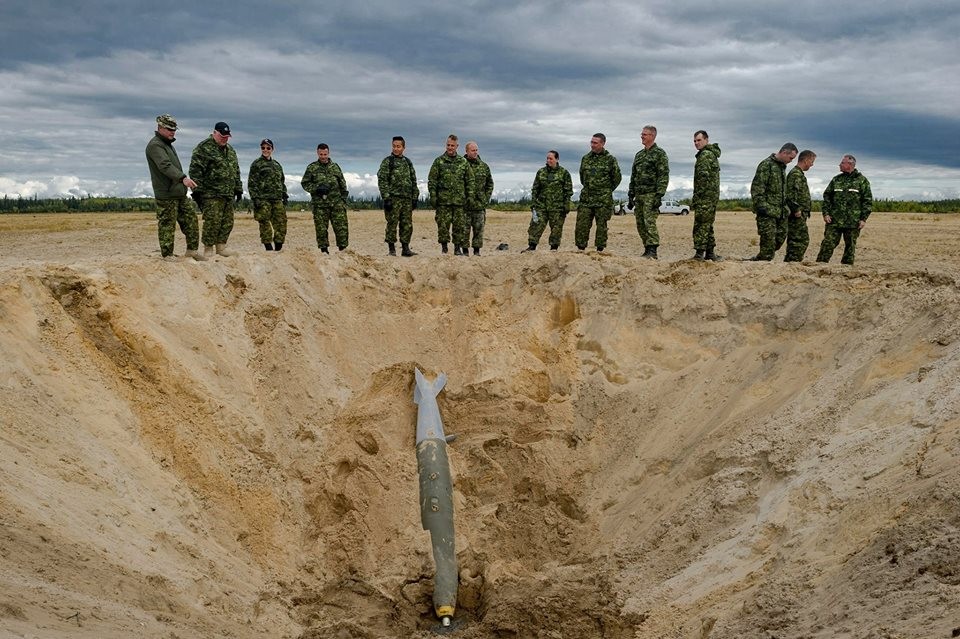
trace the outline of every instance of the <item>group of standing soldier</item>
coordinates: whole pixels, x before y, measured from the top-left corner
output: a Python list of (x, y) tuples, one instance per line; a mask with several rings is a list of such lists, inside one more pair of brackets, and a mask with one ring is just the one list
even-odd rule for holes
[[(157, 131), (145, 149), (158, 208), (158, 235), (162, 258), (173, 259), (174, 233), (177, 223), (186, 237), (186, 256), (202, 261), (216, 254), (230, 256), (227, 243), (234, 224), (234, 205), (244, 198), (237, 155), (229, 143), (231, 128), (223, 121), (193, 150), (189, 176), (184, 173), (173, 145), (178, 122), (168, 114), (157, 116)], [(813, 205), (805, 175), (816, 159), (816, 154), (787, 143), (759, 164), (750, 189), (759, 238), (759, 253), (750, 260), (768, 262), (785, 242), (787, 246), (785, 261), (802, 261), (809, 242), (807, 223)], [(454, 256), (479, 255), (483, 244), (486, 207), (495, 188), (490, 168), (480, 157), (477, 142), (467, 142), (464, 156), (458, 155), (459, 139), (451, 133), (443, 153), (435, 159), (428, 174), (428, 193), (434, 205), (440, 251), (447, 254), (452, 241)], [(606, 135), (597, 132), (590, 139), (590, 151), (581, 158), (579, 176), (582, 187), (576, 214), (575, 245), (585, 251), (594, 222), (596, 250), (605, 251), (614, 205), (613, 194), (623, 178), (616, 158), (605, 149)], [(824, 190), (823, 213), (826, 228), (817, 261), (828, 261), (842, 237), (846, 243), (842, 263), (853, 264), (857, 237), (872, 209), (872, 197), (868, 180), (856, 170), (854, 156), (844, 155), (840, 165), (841, 171)], [(669, 182), (668, 154), (656, 144), (657, 128), (648, 124), (641, 131), (642, 146), (632, 162), (627, 205), (634, 212), (638, 234), (644, 246), (643, 258), (657, 260), (660, 238), (657, 226), (659, 210)], [(395, 255), (398, 239), (402, 256), (412, 256), (412, 212), (420, 201), (415, 168), (405, 154), (405, 138), (394, 136), (391, 153), (381, 162), (377, 177), (386, 220), (385, 237), (389, 255)], [(318, 249), (328, 254), (330, 226), (337, 246), (341, 251), (348, 247), (347, 186), (342, 170), (331, 158), (328, 144), (317, 145), (317, 160), (307, 166), (300, 185), (310, 194)], [(286, 238), (288, 197), (282, 165), (273, 157), (274, 145), (269, 138), (260, 142), (261, 155), (249, 167), (248, 188), (263, 247), (268, 251), (281, 251)], [(692, 139), (697, 150), (692, 195), (694, 260), (720, 261), (713, 229), (720, 192), (720, 147), (710, 142), (707, 132), (699, 129)], [(550, 250), (559, 249), (564, 221), (571, 208), (573, 189), (570, 173), (559, 164), (559, 152), (550, 150), (533, 183), (527, 252), (535, 250), (548, 224)], [(202, 233), (187, 198), (188, 187), (202, 212)], [(797, 165), (787, 174), (786, 167), (796, 157)], [(202, 239), (204, 252), (197, 250)]]

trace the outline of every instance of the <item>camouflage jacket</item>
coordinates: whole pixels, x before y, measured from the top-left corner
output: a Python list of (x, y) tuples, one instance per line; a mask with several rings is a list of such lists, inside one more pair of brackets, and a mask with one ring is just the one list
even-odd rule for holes
[(691, 207), (695, 210), (701, 207), (716, 207), (719, 199), (720, 189), (720, 171), (719, 158), (721, 151), (717, 144), (707, 144), (696, 155), (693, 183), (693, 192)]
[(338, 204), (344, 204), (349, 194), (343, 174), (340, 168), (334, 161), (330, 160), (326, 163), (322, 163), (318, 160), (308, 165), (302, 178), (301, 183), (302, 188), (310, 194), (313, 202), (333, 205)]
[(411, 161), (404, 156), (395, 156), (391, 154), (382, 161), (377, 174), (379, 190), (382, 200), (397, 199), (408, 199), (413, 200), (419, 198), (419, 190), (414, 167)]
[(218, 145), (211, 135), (194, 148), (190, 165), (190, 176), (198, 185), (193, 191), (202, 197), (211, 197), (230, 198), (243, 193), (243, 189), (237, 156), (233, 148), (228, 143), (222, 147)]
[(471, 210), (485, 210), (491, 198), (494, 188), (494, 183), (489, 166), (478, 156), (475, 160), (466, 159), (473, 173), (475, 186), (474, 197), (467, 201), (465, 208)]
[(777, 159), (775, 154), (772, 154), (758, 165), (751, 187), (752, 209), (755, 214), (776, 218), (784, 217), (786, 213), (785, 202), (785, 171), (786, 165)]
[(428, 191), (434, 207), (441, 205), (447, 205), (462, 206), (474, 198), (475, 186), (474, 175), (469, 163), (464, 157), (457, 155), (451, 157), (445, 153), (435, 159), (431, 167), (428, 178)]
[(805, 173), (800, 167), (794, 166), (787, 175), (786, 182), (786, 193), (785, 197), (788, 209), (791, 214), (801, 211), (806, 218), (810, 217), (810, 213), (812, 208), (812, 203), (809, 189)]
[(183, 171), (178, 155), (172, 145), (173, 140), (168, 140), (157, 133), (148, 143), (145, 150), (153, 188), (156, 199), (168, 199), (181, 198), (187, 196), (187, 187), (181, 182), (186, 175)]
[(579, 200), (580, 204), (592, 207), (613, 207), (613, 192), (619, 185), (622, 179), (622, 175), (618, 162), (614, 156), (604, 149), (601, 153), (590, 152), (583, 156), (580, 167), (579, 176), (582, 187)]
[(635, 196), (650, 194), (654, 194), (662, 198), (668, 188), (669, 176), (669, 167), (667, 155), (663, 149), (655, 144), (648, 149), (641, 149), (635, 156), (632, 167), (628, 195), (629, 199), (634, 199)]
[(538, 170), (533, 185), (531, 193), (532, 199), (532, 204), (531, 208), (540, 211), (569, 211), (570, 207), (569, 203), (573, 193), (572, 179), (570, 173), (564, 168), (558, 164), (555, 168), (545, 166)]
[(873, 198), (869, 181), (855, 168), (851, 173), (840, 173), (833, 178), (824, 191), (822, 213), (831, 216), (833, 224), (840, 228), (857, 228), (860, 221), (866, 221), (872, 211)]
[(251, 164), (248, 175), (248, 190), (251, 200), (280, 201), (287, 193), (283, 169), (279, 162), (274, 159), (268, 159), (261, 155)]

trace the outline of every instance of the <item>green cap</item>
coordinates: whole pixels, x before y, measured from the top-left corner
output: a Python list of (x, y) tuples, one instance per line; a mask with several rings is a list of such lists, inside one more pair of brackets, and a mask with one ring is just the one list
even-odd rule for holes
[(178, 127), (176, 119), (170, 114), (163, 114), (156, 117), (157, 124), (161, 127), (172, 130), (177, 130)]

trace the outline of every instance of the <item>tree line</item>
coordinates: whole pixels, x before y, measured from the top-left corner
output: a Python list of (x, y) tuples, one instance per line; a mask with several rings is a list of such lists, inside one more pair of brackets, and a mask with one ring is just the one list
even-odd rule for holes
[[(88, 197), (50, 198), (12, 198), (5, 195), (0, 202), (0, 214), (33, 213), (141, 212), (152, 212), (157, 209), (154, 198)], [(873, 212), (943, 213), (960, 213), (960, 199), (921, 201), (882, 199), (874, 199)], [(501, 211), (529, 211), (530, 200), (527, 196), (516, 200), (506, 201), (492, 200), (488, 208)], [(747, 198), (720, 199), (717, 209), (725, 211), (751, 211), (751, 200)], [(375, 210), (382, 209), (381, 197), (360, 199), (349, 197), (348, 208), (352, 210)], [(285, 207), (289, 211), (310, 210), (310, 202), (290, 200)], [(419, 208), (433, 209), (429, 196), (420, 200)], [(250, 200), (245, 198), (239, 209), (251, 209)], [(816, 199), (813, 203), (813, 211), (820, 211), (822, 201)], [(689, 205), (690, 199), (685, 197), (680, 203)]]

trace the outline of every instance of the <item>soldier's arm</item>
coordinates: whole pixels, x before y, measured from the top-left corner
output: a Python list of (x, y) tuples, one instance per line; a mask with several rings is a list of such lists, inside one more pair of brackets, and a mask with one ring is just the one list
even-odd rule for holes
[(668, 157), (665, 152), (661, 149), (661, 153), (659, 154), (658, 167), (657, 195), (660, 199), (664, 196), (668, 188), (669, 180), (669, 164)]
[(572, 178), (569, 172), (564, 169), (564, 188), (565, 204), (570, 201), (573, 195), (574, 191), (572, 183)]
[(438, 177), (439, 168), (438, 165), (438, 160), (435, 160), (431, 166), (428, 176), (428, 193), (435, 206), (438, 204), (436, 200)]
[(873, 202), (872, 191), (868, 180), (865, 177), (861, 177), (860, 201), (861, 199), (859, 219), (861, 223), (865, 222), (872, 212), (872, 206)]
[(251, 200), (259, 198), (260, 193), (261, 177), (257, 168), (258, 164), (255, 160), (250, 166), (248, 173), (248, 190)]
[(234, 171), (234, 193), (241, 194), (243, 193), (243, 184), (239, 167), (238, 159), (235, 152), (231, 147), (230, 154)]
[(318, 185), (316, 175), (312, 169), (314, 165), (310, 164), (306, 169), (301, 181), (301, 185), (304, 190), (311, 195)]
[(492, 177), (492, 173), (488, 165), (487, 167), (486, 176), (486, 185), (484, 191), (484, 199), (483, 203), (484, 209), (489, 202), (490, 202), (494, 188), (494, 181)]
[(765, 163), (761, 163), (757, 168), (754, 178), (751, 185), (751, 197), (753, 201), (754, 212), (759, 212), (761, 209), (766, 211), (766, 202), (765, 198), (766, 192), (766, 178)]
[(470, 162), (464, 160), (465, 170), (464, 182), (465, 196), (465, 203), (474, 202), (477, 198), (477, 186), (475, 173)]
[(286, 200), (288, 195), (285, 180), (285, 174), (282, 165), (277, 161), (277, 166), (279, 170), (283, 196), (283, 199)]
[(390, 199), (390, 185), (388, 184), (389, 170), (389, 158), (383, 160), (377, 173), (378, 183), (378, 188), (380, 193), (381, 199)]
[(194, 193), (200, 193), (204, 190), (206, 178), (206, 170), (207, 160), (204, 154), (202, 144), (195, 147), (192, 154), (189, 173), (193, 180), (197, 183), (197, 187), (194, 189)]
[(611, 194), (619, 186), (622, 180), (622, 175), (619, 163), (616, 158), (611, 155), (611, 187)]
[(636, 189), (635, 189), (638, 179), (637, 175), (638, 169), (637, 165), (638, 163), (639, 152), (635, 157), (631, 169), (631, 176), (628, 188), (628, 202), (633, 202), (634, 201)]
[(541, 170), (537, 171), (531, 190), (531, 208), (537, 209), (542, 207), (540, 200), (542, 192)]
[(163, 174), (174, 182), (181, 182), (186, 175), (177, 167), (173, 163), (168, 156), (159, 146), (152, 145), (147, 148), (147, 155)]
[(337, 166), (336, 171), (338, 184), (340, 191), (341, 195), (345, 201), (349, 194), (345, 178), (339, 166)]

